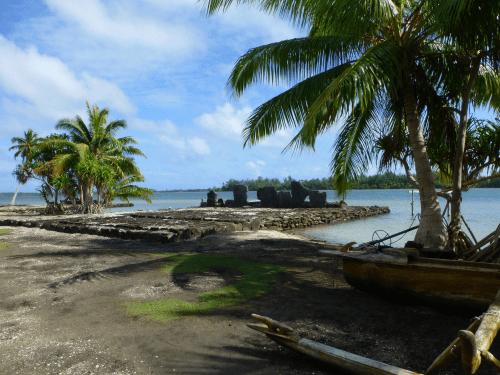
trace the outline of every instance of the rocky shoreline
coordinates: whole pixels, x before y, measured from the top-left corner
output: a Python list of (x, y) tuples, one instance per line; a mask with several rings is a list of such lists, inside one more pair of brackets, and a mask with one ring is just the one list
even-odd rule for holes
[[(151, 211), (118, 212), (95, 215), (19, 215), (20, 211), (0, 210), (0, 226), (16, 226), (35, 227), (57, 232), (88, 234), (134, 240), (162, 243), (170, 243), (198, 238), (220, 233), (229, 233), (237, 231), (256, 231), (262, 229), (282, 231), (363, 218), (390, 213), (389, 207), (367, 206), (344, 206), (333, 208), (305, 208), (283, 209), (259, 208), (197, 208), (171, 209)], [(29, 208), (24, 211), (29, 213)]]
[[(47, 206), (45, 205), (0, 205), (0, 215), (6, 213), (26, 215), (27, 214), (45, 214)], [(131, 203), (113, 203), (107, 208), (131, 207), (135, 205)]]

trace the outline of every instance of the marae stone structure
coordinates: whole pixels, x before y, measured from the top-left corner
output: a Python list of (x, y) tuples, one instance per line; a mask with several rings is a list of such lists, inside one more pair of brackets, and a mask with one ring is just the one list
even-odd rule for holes
[(292, 207), (303, 207), (305, 203), (305, 199), (309, 194), (309, 190), (304, 187), (299, 183), (301, 182), (295, 181), (295, 180), (291, 182), (291, 185)]
[(258, 189), (257, 193), (257, 197), (261, 202), (260, 207), (267, 208), (278, 208), (278, 195), (277, 191), (275, 187), (269, 186), (270, 187), (265, 187)]
[(244, 185), (237, 185), (233, 187), (234, 203), (234, 207), (242, 207), (248, 205), (248, 187)]
[(70, 233), (82, 233), (133, 240), (168, 243), (199, 238), (223, 232), (246, 231), (265, 229), (282, 231), (361, 218), (389, 213), (388, 207), (344, 207), (338, 207), (294, 209), (252, 208), (239, 209), (235, 208), (202, 208), (172, 209), (152, 211), (119, 212), (96, 215), (48, 215), (32, 216), (16, 215), (12, 212), (0, 210), (0, 226), (16, 226), (37, 227), (48, 230)]
[(216, 207), (216, 205), (215, 205), (217, 201), (217, 195), (214, 190), (210, 190), (207, 195), (207, 207)]
[[(219, 207), (243, 207), (249, 205), (254, 207), (271, 208), (307, 208), (336, 207), (336, 203), (328, 204), (326, 192), (320, 192), (316, 190), (310, 190), (304, 187), (300, 182), (293, 180), (291, 183), (291, 192), (285, 191), (278, 192), (275, 187), (271, 186), (264, 187), (257, 190), (257, 197), (261, 203), (248, 203), (248, 187), (244, 185), (236, 185), (233, 189), (234, 200), (227, 200), (225, 203), (223, 199), (217, 200), (217, 195), (214, 190), (210, 190), (207, 195), (207, 202), (205, 206), (203, 199), (200, 207), (216, 207), (216, 200)], [(304, 200), (309, 196), (309, 204)]]
[(327, 202), (327, 197), (326, 192), (320, 192), (316, 190), (310, 190), (309, 193), (309, 197), (310, 205), (313, 207), (325, 207), (325, 206)]

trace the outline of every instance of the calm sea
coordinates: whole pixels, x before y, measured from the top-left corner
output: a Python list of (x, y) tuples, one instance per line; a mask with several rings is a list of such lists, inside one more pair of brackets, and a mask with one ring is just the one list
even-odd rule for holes
[[(313, 227), (298, 231), (301, 235), (316, 239), (334, 243), (344, 243), (352, 241), (363, 243), (389, 234), (393, 234), (418, 224), (418, 216), (411, 216), (411, 208), (412, 194), (407, 190), (355, 190), (348, 193), (346, 201), (350, 206), (387, 206), (392, 210), (390, 214), (377, 217), (348, 222)], [(500, 189), (473, 189), (463, 194), (463, 216), (477, 239), (481, 238), (492, 232), (500, 223)], [(199, 206), (202, 198), (206, 199), (206, 192), (159, 192), (152, 198), (153, 203), (149, 204), (142, 200), (132, 199), (133, 207), (117, 208), (109, 211), (157, 210), (155, 209), (195, 207)], [(40, 205), (45, 203), (38, 194), (19, 193), (15, 204), (23, 204)], [(12, 193), (0, 193), (0, 205), (9, 204), (12, 198)], [(419, 194), (414, 194), (414, 214), (418, 214), (420, 210)], [(233, 199), (232, 192), (220, 192), (217, 197), (225, 199)], [(415, 232), (410, 232), (396, 244), (402, 244), (411, 239)], [(332, 191), (327, 191), (327, 199), (331, 202), (339, 200)], [(256, 192), (249, 192), (249, 200), (257, 200)], [(442, 210), (445, 206), (445, 200), (440, 198)]]

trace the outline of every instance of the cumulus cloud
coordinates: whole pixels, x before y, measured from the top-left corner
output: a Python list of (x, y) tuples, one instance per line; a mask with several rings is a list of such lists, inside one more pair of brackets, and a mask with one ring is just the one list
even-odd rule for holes
[(177, 126), (171, 121), (167, 119), (158, 121), (137, 118), (128, 122), (131, 129), (141, 131), (142, 133), (146, 132), (154, 135), (154, 137), (162, 143), (170, 146), (178, 150), (186, 150), (186, 143)]
[(254, 173), (254, 175), (259, 176), (261, 175), (261, 168), (265, 166), (266, 164), (265, 162), (261, 160), (254, 161), (256, 162), (251, 161), (245, 164), (245, 167), (250, 171)]
[(193, 120), (195, 124), (205, 130), (213, 136), (220, 139), (221, 138), (233, 141), (241, 141), (242, 137), (242, 131), (245, 121), (252, 110), (251, 107), (245, 107), (239, 110), (235, 109), (230, 103), (227, 103), (222, 106), (217, 106), (215, 111), (211, 113), (206, 113)]
[(225, 13), (218, 14), (217, 18), (223, 28), (226, 28), (228, 32), (233, 32), (234, 36), (234, 40), (240, 43), (247, 39), (261, 39), (263, 44), (265, 44), (295, 38), (302, 36), (306, 34), (290, 24), (288, 20), (280, 19), (275, 16), (269, 15), (261, 11), (254, 6), (239, 5), (230, 7)]
[(178, 23), (166, 23), (154, 18), (154, 14), (149, 14), (147, 18), (141, 15), (137, 8), (133, 6), (133, 2), (112, 2), (106, 5), (98, 0), (87, 0), (83, 2), (73, 2), (65, 0), (46, 0), (48, 7), (66, 21), (78, 25), (87, 33), (99, 39), (124, 45), (128, 47), (143, 46), (150, 48), (166, 50), (173, 54), (182, 53), (193, 48), (199, 39), (195, 32), (185, 25)]
[[(198, 137), (193, 137), (191, 138), (187, 135), (183, 134), (173, 122), (167, 119), (160, 121), (147, 120), (138, 118), (130, 121), (131, 127), (134, 130), (139, 130), (143, 135), (145, 131), (151, 135), (146, 136), (149, 138), (154, 134), (154, 139), (159, 141), (163, 144), (167, 145), (176, 151), (175, 158), (183, 159), (187, 158), (187, 154), (193, 152), (199, 156), (208, 156), (212, 154), (212, 151), (206, 140)], [(159, 148), (157, 152), (166, 153), (167, 150)], [(168, 151), (172, 151), (170, 148)]]
[(42, 54), (33, 46), (23, 50), (0, 34), (0, 82), (0, 87), (10, 98), (2, 97), (2, 104), (3, 110), (12, 113), (22, 113), (29, 116), (37, 116), (42, 115), (49, 118), (58, 119), (80, 111), (86, 99), (91, 103), (100, 103), (100, 106), (107, 106), (126, 114), (132, 114), (136, 109), (117, 84), (83, 73), (78, 75), (73, 72), (60, 59)]
[(208, 144), (204, 139), (198, 138), (191, 138), (193, 139), (188, 139), (188, 143), (192, 148), (194, 152), (201, 156), (207, 156), (211, 155), (211, 150)]

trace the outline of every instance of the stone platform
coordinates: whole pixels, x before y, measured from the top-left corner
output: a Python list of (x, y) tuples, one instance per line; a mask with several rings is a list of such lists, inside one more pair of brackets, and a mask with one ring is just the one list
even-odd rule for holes
[(48, 230), (72, 233), (80, 233), (91, 234), (109, 237), (119, 237), (125, 239), (168, 243), (198, 238), (218, 233), (240, 231), (253, 231), (264, 229), (282, 231), (322, 224), (334, 223), (338, 221), (352, 220), (390, 213), (389, 207), (367, 206), (348, 206), (340, 208), (310, 208), (298, 209), (245, 208), (192, 208), (149, 211), (123, 212), (108, 213), (99, 215), (20, 215), (15, 212), (0, 211), (0, 226), (16, 226), (37, 227)]

